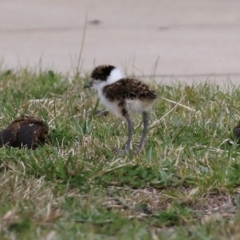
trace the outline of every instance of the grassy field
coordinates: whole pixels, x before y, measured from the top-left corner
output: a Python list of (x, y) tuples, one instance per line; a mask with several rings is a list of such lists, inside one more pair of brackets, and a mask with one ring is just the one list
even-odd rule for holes
[[(38, 150), (17, 149), (6, 147), (0, 148), (0, 239), (40, 239), (45, 240), (60, 239), (125, 239), (195, 239), (240, 239), (240, 216), (238, 212), (240, 204), (240, 152), (235, 142), (231, 147), (225, 140), (232, 137), (232, 128), (237, 124), (240, 114), (240, 90), (230, 86), (225, 92), (215, 85), (204, 84), (192, 86), (177, 83), (172, 86), (157, 85), (156, 90), (159, 96), (152, 113), (147, 145), (145, 151), (139, 155), (133, 154), (118, 156), (115, 149), (124, 147), (127, 136), (126, 124), (112, 114), (105, 115), (95, 115), (96, 109), (102, 109), (97, 100), (97, 95), (94, 91), (82, 89), (86, 80), (76, 77), (72, 79), (52, 71), (34, 72), (23, 68), (17, 72), (0, 70), (0, 119), (0, 128), (4, 128), (13, 120), (22, 114), (37, 115), (49, 124), (51, 134), (47, 144)], [(141, 117), (135, 116), (134, 146), (136, 147), (141, 135)]]

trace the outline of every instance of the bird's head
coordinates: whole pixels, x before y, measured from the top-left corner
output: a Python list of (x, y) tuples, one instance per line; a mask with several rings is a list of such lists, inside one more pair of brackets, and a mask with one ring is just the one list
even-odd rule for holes
[(91, 81), (83, 87), (85, 88), (89, 88), (92, 87), (96, 89), (98, 89), (102, 87), (107, 85), (112, 84), (121, 79), (125, 76), (124, 75), (120, 69), (114, 66), (110, 65), (100, 65), (93, 70), (91, 74)]

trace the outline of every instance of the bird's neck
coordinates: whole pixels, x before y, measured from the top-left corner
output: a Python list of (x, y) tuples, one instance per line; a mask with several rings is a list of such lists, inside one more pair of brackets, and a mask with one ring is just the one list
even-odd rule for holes
[(116, 69), (113, 69), (110, 75), (107, 80), (108, 85), (109, 84), (112, 84), (125, 77), (123, 73), (119, 68), (114, 68)]
[(103, 88), (108, 85), (109, 85), (109, 83), (105, 81), (103, 81), (95, 85), (93, 85), (93, 88), (97, 90), (99, 98), (100, 97), (103, 95)]

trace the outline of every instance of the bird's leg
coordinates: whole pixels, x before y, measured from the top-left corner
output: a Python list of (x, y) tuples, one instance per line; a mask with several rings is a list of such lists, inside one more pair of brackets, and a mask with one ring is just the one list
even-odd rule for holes
[(147, 112), (143, 112), (143, 131), (139, 146), (138, 152), (140, 152), (144, 149), (147, 137), (147, 131), (149, 120), (149, 113)]
[(125, 117), (127, 121), (128, 127), (128, 139), (126, 144), (126, 148), (125, 148), (127, 155), (129, 152), (132, 148), (132, 137), (134, 126), (134, 125), (129, 116), (130, 115), (126, 115)]

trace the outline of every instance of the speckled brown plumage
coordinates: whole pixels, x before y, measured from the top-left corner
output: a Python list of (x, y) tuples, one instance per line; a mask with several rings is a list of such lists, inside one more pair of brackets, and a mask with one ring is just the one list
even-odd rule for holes
[(93, 71), (91, 75), (92, 80), (93, 79), (96, 79), (106, 81), (107, 77), (109, 76), (111, 72), (115, 67), (111, 65), (102, 65), (97, 67), (93, 70)]
[(125, 78), (110, 85), (105, 86), (103, 89), (103, 93), (105, 94), (106, 98), (110, 100), (110, 101), (119, 100), (119, 101), (124, 100), (128, 100), (126, 99), (133, 100), (138, 99), (142, 101), (154, 101), (157, 97), (155, 92), (149, 89), (149, 87), (145, 84), (138, 80), (129, 78)]
[(0, 148), (4, 145), (21, 148), (25, 147), (29, 149), (35, 149), (39, 146), (44, 144), (46, 140), (47, 135), (49, 134), (49, 130), (47, 124), (43, 121), (42, 120), (35, 117), (29, 116), (21, 116), (12, 122), (7, 128), (0, 131)]

